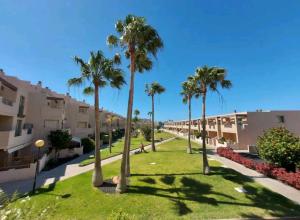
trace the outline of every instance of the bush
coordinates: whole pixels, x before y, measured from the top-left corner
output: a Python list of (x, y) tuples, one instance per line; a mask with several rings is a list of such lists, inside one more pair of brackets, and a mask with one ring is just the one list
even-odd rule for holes
[(57, 154), (59, 150), (67, 148), (70, 148), (71, 140), (72, 138), (68, 131), (64, 130), (56, 130), (54, 131), (50, 131), (50, 133), (48, 136), (48, 138), (51, 144), (55, 151), (55, 159), (57, 159)]
[(142, 134), (146, 141), (151, 141), (151, 130), (150, 126), (144, 125), (146, 126), (142, 126), (141, 129)]
[(93, 139), (89, 138), (82, 138), (81, 141), (81, 143), (83, 147), (83, 153), (88, 153), (95, 149), (95, 143)]
[(285, 168), (289, 171), (296, 171), (296, 165), (300, 163), (300, 142), (299, 138), (295, 136), (285, 128), (281, 127), (279, 128), (273, 128), (267, 131), (260, 138), (259, 136), (257, 144), (258, 148), (260, 157), (271, 163), (281, 167)]
[(103, 144), (108, 144), (109, 142), (109, 134), (104, 132), (101, 132), (100, 135), (100, 141), (101, 139)]
[(217, 153), (221, 156), (225, 157), (243, 165), (247, 167), (248, 168), (256, 170), (256, 171), (265, 175), (269, 177), (274, 178), (294, 187), (297, 189), (300, 189), (300, 172), (287, 172), (286, 169), (274, 166), (274, 165), (267, 163), (263, 163), (252, 160), (244, 157), (239, 154), (234, 152), (231, 148), (220, 147), (217, 149)]

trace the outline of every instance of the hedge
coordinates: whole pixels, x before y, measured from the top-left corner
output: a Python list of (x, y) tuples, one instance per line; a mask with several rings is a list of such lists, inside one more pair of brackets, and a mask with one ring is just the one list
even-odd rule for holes
[(220, 147), (217, 149), (217, 153), (221, 156), (227, 158), (245, 166), (246, 167), (250, 169), (256, 170), (256, 171), (265, 175), (266, 176), (282, 181), (282, 182), (294, 187), (297, 189), (300, 189), (300, 171), (294, 172), (287, 172), (285, 168), (278, 167), (269, 163), (259, 162), (249, 159), (233, 151), (232, 149), (224, 147)]

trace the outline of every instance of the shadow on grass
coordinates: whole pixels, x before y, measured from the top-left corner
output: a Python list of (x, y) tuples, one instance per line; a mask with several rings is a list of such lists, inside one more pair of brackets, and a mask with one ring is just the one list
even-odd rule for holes
[(202, 174), (202, 172), (195, 172), (193, 173), (176, 173), (164, 174), (160, 173), (152, 174), (139, 174), (141, 173), (134, 174), (134, 173), (130, 175), (133, 176), (164, 176), (162, 177), (169, 176), (178, 176), (193, 175)]
[(53, 183), (48, 185), (48, 187), (43, 187), (36, 190), (35, 194), (31, 193), (30, 192), (30, 196), (37, 196), (41, 194), (43, 194), (59, 197), (65, 199), (69, 198), (70, 196), (71, 198), (71, 194), (67, 193), (63, 194), (60, 194), (52, 193), (53, 189), (54, 190), (56, 183), (56, 182)]
[(156, 182), (156, 180), (150, 177), (145, 177), (147, 178), (139, 179), (139, 180), (143, 182), (151, 184), (155, 184)]
[[(133, 185), (129, 187), (129, 193), (138, 194), (147, 194), (169, 199), (174, 203), (174, 209), (180, 217), (181, 216), (186, 215), (194, 211), (186, 205), (186, 201), (192, 201), (201, 204), (207, 204), (213, 206), (227, 205), (260, 208), (264, 209), (268, 215), (281, 217), (286, 216), (300, 216), (300, 207), (284, 197), (265, 188), (259, 187), (258, 188), (251, 185), (253, 180), (240, 174), (233, 170), (220, 167), (211, 167), (212, 172), (210, 176), (219, 175), (224, 179), (240, 185), (248, 192), (244, 196), (250, 201), (239, 201), (234, 197), (229, 194), (232, 192), (217, 192), (213, 190), (213, 186), (209, 184), (201, 182), (187, 175), (198, 175), (201, 173), (189, 173), (167, 174), (133, 174), (133, 176), (160, 176), (159, 181), (168, 186), (167, 188), (157, 187), (153, 178), (149, 183), (153, 185), (143, 186)], [(252, 216), (252, 213), (238, 213), (243, 217)], [(180, 187), (176, 186), (175, 182), (176, 178), (180, 178)]]

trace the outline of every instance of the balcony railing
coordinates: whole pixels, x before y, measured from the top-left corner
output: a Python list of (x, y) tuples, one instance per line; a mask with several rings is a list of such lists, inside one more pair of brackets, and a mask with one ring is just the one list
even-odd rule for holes
[(35, 161), (33, 156), (21, 156), (19, 157), (14, 157), (10, 160), (5, 163), (1, 166), (0, 167), (0, 171), (3, 171), (11, 169), (18, 169), (27, 168), (31, 166), (29, 165)]

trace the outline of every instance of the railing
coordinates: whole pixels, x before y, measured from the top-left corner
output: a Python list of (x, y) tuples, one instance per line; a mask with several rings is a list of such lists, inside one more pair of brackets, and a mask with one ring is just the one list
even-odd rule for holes
[(21, 157), (14, 157), (9, 161), (7, 163), (0, 167), (0, 171), (8, 170), (11, 169), (16, 169), (29, 168), (31, 163), (34, 163), (34, 157), (32, 156), (25, 156)]
[(13, 104), (14, 102), (4, 97), (0, 97), (2, 98), (2, 103), (6, 105), (13, 106)]

